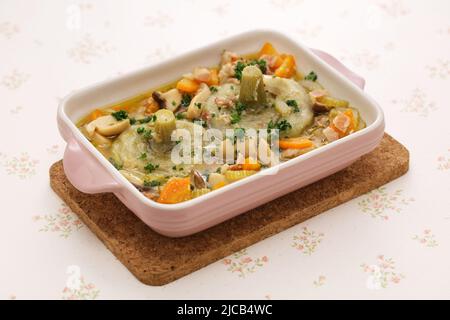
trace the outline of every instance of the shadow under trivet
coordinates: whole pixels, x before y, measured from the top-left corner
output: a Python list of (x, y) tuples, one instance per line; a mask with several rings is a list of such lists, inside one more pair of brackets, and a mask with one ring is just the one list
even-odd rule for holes
[(379, 146), (344, 170), (268, 203), (198, 234), (182, 238), (170, 238), (156, 234), (130, 211), (112, 194), (84, 194), (73, 187), (67, 179), (63, 170), (62, 161), (53, 164), (50, 170), (50, 181), (53, 189), (108, 248), (139, 280), (148, 285), (164, 285), (266, 238), (380, 186), (406, 173), (409, 166), (409, 153), (407, 149), (386, 133)]

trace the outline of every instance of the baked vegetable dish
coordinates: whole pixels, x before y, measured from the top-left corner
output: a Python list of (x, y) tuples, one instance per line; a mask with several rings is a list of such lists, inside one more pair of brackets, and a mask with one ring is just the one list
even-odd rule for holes
[(360, 130), (366, 126), (357, 109), (347, 101), (333, 97), (320, 84), (320, 80), (314, 70), (307, 70), (304, 75), (297, 70), (295, 56), (278, 52), (272, 44), (266, 42), (257, 54), (241, 55), (228, 51), (222, 51), (219, 66), (211, 67), (199, 66), (178, 80), (119, 103), (96, 109), (79, 121), (77, 126), (92, 144), (134, 185), (147, 197), (160, 203), (172, 204), (190, 200), (257, 173), (280, 162), (289, 160)]

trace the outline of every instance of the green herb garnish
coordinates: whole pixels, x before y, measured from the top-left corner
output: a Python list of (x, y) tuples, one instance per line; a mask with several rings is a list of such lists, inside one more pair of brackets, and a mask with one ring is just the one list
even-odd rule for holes
[(298, 112), (300, 111), (298, 105), (297, 101), (295, 100), (287, 100), (286, 103), (288, 106), (293, 108), (294, 112)]
[(278, 129), (281, 133), (281, 131), (285, 131), (292, 128), (292, 126), (287, 120), (283, 120), (275, 122), (275, 123), (271, 120), (269, 123), (267, 128), (270, 133), (271, 129)]
[(139, 135), (140, 134), (144, 133), (146, 129), (144, 127), (140, 127), (136, 129), (136, 131)]
[(159, 165), (157, 164), (155, 165), (151, 163), (148, 163), (144, 168), (144, 169), (147, 173), (151, 173), (152, 172), (158, 168), (159, 168)]
[(264, 74), (267, 70), (267, 65), (265, 60), (252, 60), (251, 62), (245, 63), (241, 61), (238, 61), (235, 68), (235, 77), (239, 80), (241, 80), (242, 76), (242, 72), (245, 67), (247, 66), (254, 65), (258, 66), (262, 73)]
[(181, 112), (179, 113), (178, 113), (175, 115), (176, 119), (180, 120), (185, 118), (185, 113)]
[(138, 159), (143, 160), (145, 160), (147, 157), (147, 153), (141, 153), (141, 154)]
[(239, 122), (241, 119), (241, 117), (239, 113), (238, 112), (234, 112), (232, 113), (231, 114), (231, 124), (235, 124)]
[(150, 115), (152, 116), (148, 116), (142, 119), (136, 120), (141, 124), (143, 124), (151, 122), (155, 122), (156, 120), (156, 115)]
[(118, 110), (120, 111), (114, 112), (111, 114), (117, 121), (120, 121), (128, 118), (128, 114), (127, 111), (123, 110)]
[(184, 94), (182, 95), (181, 106), (184, 107), (188, 107), (190, 104), (192, 97), (188, 94)]
[(313, 71), (312, 71), (303, 79), (308, 80), (315, 82), (318, 78), (317, 74)]
[(214, 93), (218, 91), (217, 87), (213, 86), (211, 86), (210, 89), (211, 92)]

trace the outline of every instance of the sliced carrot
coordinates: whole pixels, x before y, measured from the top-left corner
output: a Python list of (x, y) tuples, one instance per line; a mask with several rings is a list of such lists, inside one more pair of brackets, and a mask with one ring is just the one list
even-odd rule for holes
[(355, 119), (353, 111), (351, 109), (347, 109), (344, 113), (346, 115), (351, 119), (350, 125), (348, 129), (348, 132), (352, 132), (351, 131), (356, 129), (357, 125), (356, 119)]
[(289, 78), (295, 75), (296, 70), (295, 69), (296, 66), (295, 59), (292, 55), (287, 55), (284, 59), (281, 65), (276, 69), (275, 74), (276, 76), (284, 78)]
[(271, 43), (267, 42), (265, 42), (259, 53), (259, 57), (261, 57), (263, 55), (278, 55), (278, 53), (277, 51)]
[(246, 158), (244, 161), (244, 163), (242, 165), (242, 170), (248, 170), (259, 171), (261, 168), (261, 164), (256, 161), (256, 160), (250, 158)]
[(188, 93), (193, 93), (197, 91), (199, 87), (199, 84), (195, 81), (190, 79), (184, 78), (177, 83), (176, 88), (181, 91)]
[(95, 120), (100, 117), (106, 114), (102, 111), (103, 110), (97, 109), (93, 111), (92, 111), (90, 115), (89, 116), (89, 120), (91, 121)]
[(279, 147), (282, 149), (304, 149), (313, 146), (313, 142), (311, 140), (304, 138), (291, 138), (287, 139), (281, 139), (279, 142)]
[(164, 186), (161, 191), (160, 195), (157, 201), (158, 203), (172, 204), (182, 202), (191, 199), (190, 177), (185, 178), (173, 178), (168, 181)]
[(214, 190), (216, 190), (228, 184), (224, 181), (221, 181), (217, 183), (211, 188)]
[(215, 86), (219, 84), (218, 70), (216, 69), (211, 69), (210, 72), (211, 72), (210, 76), (210, 80), (206, 83), (210, 86)]

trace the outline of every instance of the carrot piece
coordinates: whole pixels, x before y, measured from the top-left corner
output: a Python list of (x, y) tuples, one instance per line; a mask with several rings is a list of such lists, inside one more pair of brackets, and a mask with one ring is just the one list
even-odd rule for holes
[(210, 72), (211, 72), (210, 76), (210, 80), (206, 83), (210, 86), (214, 86), (219, 84), (218, 70), (216, 69), (211, 69)]
[(244, 163), (242, 165), (242, 170), (248, 170), (259, 171), (261, 168), (261, 164), (256, 161), (256, 160), (250, 158), (246, 158), (244, 161)]
[(221, 181), (217, 183), (211, 188), (214, 190), (216, 190), (223, 187), (224, 186), (228, 184), (224, 181)]
[(197, 91), (199, 87), (199, 84), (195, 81), (190, 79), (184, 78), (177, 83), (176, 88), (181, 91), (188, 93), (193, 93)]
[(282, 149), (304, 149), (313, 146), (313, 142), (311, 140), (303, 138), (291, 138), (287, 139), (281, 139), (279, 142), (279, 147)]
[(292, 77), (295, 73), (296, 72), (295, 67), (296, 67), (295, 58), (291, 55), (287, 55), (284, 59), (282, 63), (275, 71), (275, 75), (279, 77), (288, 78)]
[(277, 51), (271, 43), (267, 42), (265, 42), (259, 53), (259, 57), (261, 57), (263, 55), (278, 55), (278, 53)]
[(347, 109), (344, 113), (346, 115), (350, 118), (350, 125), (347, 132), (351, 132), (351, 131), (356, 129), (357, 126), (353, 111), (351, 109)]
[(188, 177), (186, 178), (173, 178), (168, 181), (164, 186), (161, 191), (160, 195), (157, 202), (162, 203), (169, 204), (173, 204), (185, 201), (191, 199), (190, 178)]
[(106, 114), (102, 111), (103, 110), (97, 109), (93, 111), (92, 111), (90, 115), (89, 116), (89, 120), (91, 121), (95, 120), (100, 117)]

